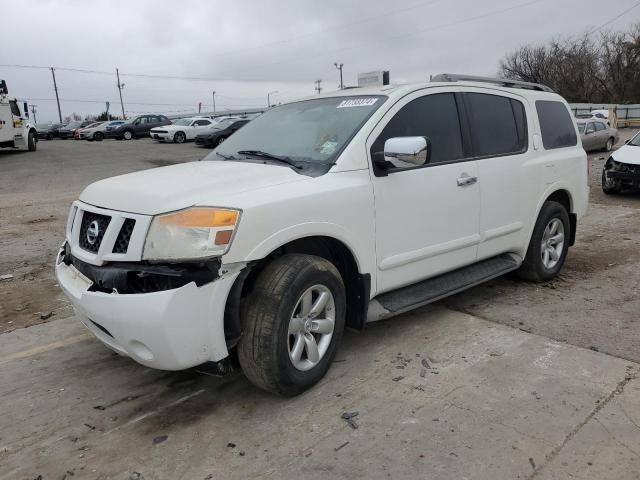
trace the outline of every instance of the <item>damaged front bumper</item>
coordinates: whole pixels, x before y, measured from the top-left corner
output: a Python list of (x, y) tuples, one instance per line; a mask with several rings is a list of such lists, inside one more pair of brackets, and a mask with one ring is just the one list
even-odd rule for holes
[(210, 361), (217, 362), (229, 356), (223, 327), (227, 297), (242, 268), (219, 270), (204, 266), (184, 265), (146, 265), (137, 263), (105, 265), (98, 267), (79, 261), (63, 248), (58, 255), (55, 268), (57, 280), (75, 308), (83, 324), (103, 343), (120, 354), (128, 356), (145, 366), (166, 370), (182, 370)]
[(605, 180), (609, 180), (615, 183), (618, 188), (633, 188), (635, 189), (640, 188), (640, 165), (628, 164), (617, 161), (610, 157), (604, 168), (604, 172)]

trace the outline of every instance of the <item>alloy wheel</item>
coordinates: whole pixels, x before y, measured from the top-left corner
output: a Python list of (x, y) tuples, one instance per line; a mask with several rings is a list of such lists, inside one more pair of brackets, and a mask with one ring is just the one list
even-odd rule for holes
[(325, 285), (314, 285), (306, 290), (300, 297), (297, 302), (289, 322), (288, 331), (288, 345), (289, 357), (294, 367), (301, 371), (307, 371), (318, 365), (328, 350), (334, 332), (335, 320), (335, 300), (330, 290)]
[(558, 263), (562, 254), (564, 245), (564, 226), (561, 220), (557, 218), (552, 218), (547, 225), (544, 231), (541, 244), (541, 257), (544, 267), (548, 269), (553, 269)]

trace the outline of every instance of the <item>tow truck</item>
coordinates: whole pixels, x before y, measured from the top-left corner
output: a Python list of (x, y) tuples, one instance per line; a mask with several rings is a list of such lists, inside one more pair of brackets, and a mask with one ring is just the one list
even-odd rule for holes
[(0, 147), (9, 148), (23, 148), (29, 151), (35, 151), (37, 147), (37, 132), (35, 126), (29, 120), (27, 101), (23, 105), (23, 112), (21, 112), (18, 100), (9, 98), (7, 86), (5, 80), (0, 80)]

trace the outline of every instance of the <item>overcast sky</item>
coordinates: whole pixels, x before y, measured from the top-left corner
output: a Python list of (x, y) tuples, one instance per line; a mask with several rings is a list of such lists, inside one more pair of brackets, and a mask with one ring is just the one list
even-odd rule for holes
[[(1, 0), (4, 27), (0, 29), (0, 64), (12, 64), (63, 67), (108, 72), (102, 75), (56, 70), (63, 117), (74, 112), (84, 114), (103, 112), (105, 100), (111, 102), (111, 112), (121, 113), (114, 69), (120, 68), (126, 114), (160, 111), (166, 112), (193, 111), (201, 101), (205, 111), (212, 108), (212, 93), (215, 89), (217, 109), (266, 105), (268, 91), (277, 102), (314, 94), (314, 81), (321, 78), (324, 91), (336, 90), (340, 79), (333, 62), (344, 63), (344, 84), (355, 85), (358, 72), (389, 69), (392, 83), (424, 81), (432, 74), (443, 72), (495, 75), (500, 57), (523, 43), (540, 43), (556, 36), (576, 35), (599, 26), (633, 6), (639, 0), (398, 0), (392, 1), (368, 0), (172, 1)], [(58, 118), (50, 70), (0, 67), (0, 77), (6, 80), (11, 94), (37, 105), (39, 123)], [(620, 30), (640, 20), (639, 6), (606, 27)], [(130, 74), (156, 75), (205, 78), (201, 81), (146, 78)]]

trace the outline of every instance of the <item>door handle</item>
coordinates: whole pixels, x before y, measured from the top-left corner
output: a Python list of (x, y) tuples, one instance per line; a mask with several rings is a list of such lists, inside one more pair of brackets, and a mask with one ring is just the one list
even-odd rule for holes
[(459, 177), (457, 179), (457, 185), (463, 187), (461, 186), (466, 186), (471, 185), (476, 183), (478, 179), (474, 176), (469, 176), (468, 174), (464, 173)]

